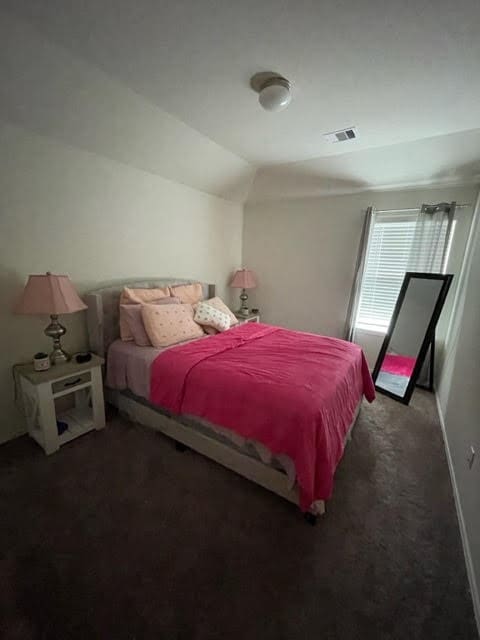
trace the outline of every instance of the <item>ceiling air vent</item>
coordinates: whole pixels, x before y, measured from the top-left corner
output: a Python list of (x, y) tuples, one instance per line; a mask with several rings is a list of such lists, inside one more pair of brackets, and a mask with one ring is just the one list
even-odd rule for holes
[(356, 139), (358, 136), (357, 131), (355, 127), (350, 127), (345, 129), (325, 134), (324, 133), (324, 138), (329, 142), (335, 143), (340, 142), (344, 142), (350, 140)]

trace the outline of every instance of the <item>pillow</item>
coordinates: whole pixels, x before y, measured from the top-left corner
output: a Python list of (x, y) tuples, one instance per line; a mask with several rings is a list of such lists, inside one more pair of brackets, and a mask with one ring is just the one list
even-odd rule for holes
[(198, 324), (213, 328), (220, 332), (227, 331), (230, 327), (230, 319), (228, 315), (204, 302), (200, 302), (196, 307), (194, 319)]
[(166, 304), (164, 305), (144, 304), (141, 309), (145, 330), (151, 342), (154, 347), (166, 347), (186, 340), (204, 336), (203, 330), (193, 319), (194, 313), (192, 305), (188, 304)]
[[(134, 340), (135, 344), (139, 346), (151, 346), (150, 340), (145, 330), (141, 311), (142, 305), (140, 304), (129, 304), (125, 305), (120, 305), (120, 311), (121, 317), (125, 320)], [(158, 300), (154, 303), (155, 305), (174, 304), (180, 304), (179, 298), (169, 297)]]
[(135, 289), (124, 287), (121, 296), (123, 304), (136, 303), (146, 303), (166, 297), (170, 297), (170, 291), (169, 286), (161, 288), (141, 288)]
[(215, 335), (220, 332), (219, 331), (213, 327), (209, 326), (203, 326), (202, 328), (207, 335)]
[(170, 297), (170, 292), (169, 287), (159, 288), (144, 288), (132, 289), (125, 286), (120, 297), (120, 316), (119, 320), (120, 330), (120, 338), (125, 341), (133, 340), (133, 336), (129, 328), (127, 321), (124, 319), (121, 307), (122, 305), (146, 303), (156, 301), (165, 297)]
[(234, 325), (238, 324), (238, 320), (231, 310), (227, 306), (222, 300), (219, 296), (203, 301), (210, 306), (226, 314), (230, 319), (230, 326), (234, 326)]
[(193, 305), (204, 299), (203, 298), (203, 289), (201, 283), (194, 283), (196, 284), (181, 285), (177, 285), (170, 288), (171, 294), (173, 296), (180, 298), (181, 302), (187, 304), (191, 304)]

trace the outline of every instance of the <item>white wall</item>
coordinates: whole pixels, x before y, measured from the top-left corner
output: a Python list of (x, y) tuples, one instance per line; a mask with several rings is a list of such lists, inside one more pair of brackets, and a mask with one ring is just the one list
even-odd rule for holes
[[(466, 548), (467, 566), (470, 576), (478, 624), (480, 628), (480, 410), (480, 208), (477, 209), (471, 237), (471, 252), (467, 253), (463, 280), (461, 284), (450, 335), (447, 341), (444, 365), (440, 379), (437, 396), (444, 424), (448, 455), (460, 512), (460, 520)], [(475, 448), (477, 457), (471, 470), (466, 462), (471, 445)]]
[[(48, 318), (14, 316), (11, 312), (14, 299), (20, 292), (28, 274), (46, 272), (67, 273), (81, 293), (113, 279), (152, 276), (192, 277), (219, 284), (220, 295), (228, 293), (226, 284), (231, 271), (241, 263), (242, 221), (242, 205), (214, 197), (154, 175), (28, 132), (8, 124), (0, 124), (0, 293), (3, 301), (0, 307), (0, 351), (2, 355), (0, 373), (0, 442), (23, 431), (23, 423), (13, 404), (12, 364), (30, 359), (37, 350), (49, 350), (50, 344), (42, 331), (48, 323)], [(68, 350), (75, 351), (87, 347), (84, 312), (61, 318), (68, 330), (64, 343)]]
[[(269, 201), (247, 204), (245, 209), (243, 263), (256, 271), (259, 279), (259, 287), (251, 294), (250, 301), (260, 308), (265, 321), (293, 328), (342, 337), (365, 210), (370, 204), (382, 209), (415, 207), (424, 202), (456, 201), (462, 204), (475, 202), (477, 188), (472, 186), (405, 190), (401, 191), (367, 192), (343, 196)], [(471, 218), (471, 209), (458, 212), (454, 246), (452, 250), (449, 267), (458, 274)], [(358, 334), (357, 339), (365, 349), (369, 362), (373, 366), (382, 337)]]
[[(11, 315), (12, 304), (29, 274), (49, 271), (68, 274), (81, 293), (111, 280), (149, 276), (190, 277), (216, 283), (223, 294), (229, 274), (241, 261), (243, 201), (254, 173), (249, 164), (159, 108), (95, 66), (79, 58), (8, 13), (0, 10), (0, 229), (0, 354), (0, 442), (24, 431), (23, 421), (13, 405), (12, 363), (31, 359), (34, 352), (51, 348), (43, 330), (49, 319)], [(87, 347), (84, 312), (62, 319), (68, 330), (64, 346), (72, 351)]]

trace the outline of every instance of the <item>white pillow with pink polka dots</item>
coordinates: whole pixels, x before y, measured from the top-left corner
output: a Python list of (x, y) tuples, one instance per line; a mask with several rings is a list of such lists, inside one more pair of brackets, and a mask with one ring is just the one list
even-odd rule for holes
[(196, 307), (194, 319), (200, 325), (213, 328), (220, 332), (228, 330), (231, 324), (230, 317), (225, 313), (211, 306), (205, 302), (199, 302)]

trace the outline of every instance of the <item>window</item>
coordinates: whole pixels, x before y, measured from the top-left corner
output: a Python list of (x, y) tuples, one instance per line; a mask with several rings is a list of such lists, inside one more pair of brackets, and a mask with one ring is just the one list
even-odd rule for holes
[(445, 252), (445, 246), (448, 230), (448, 220), (447, 216), (438, 226), (438, 222), (426, 223), (419, 234), (417, 214), (390, 213), (386, 214), (374, 214), (367, 249), (365, 268), (363, 275), (358, 309), (354, 328), (382, 333), (386, 333), (406, 271), (444, 272), (444, 266), (447, 261), (454, 229), (454, 221), (448, 240), (448, 246)]

